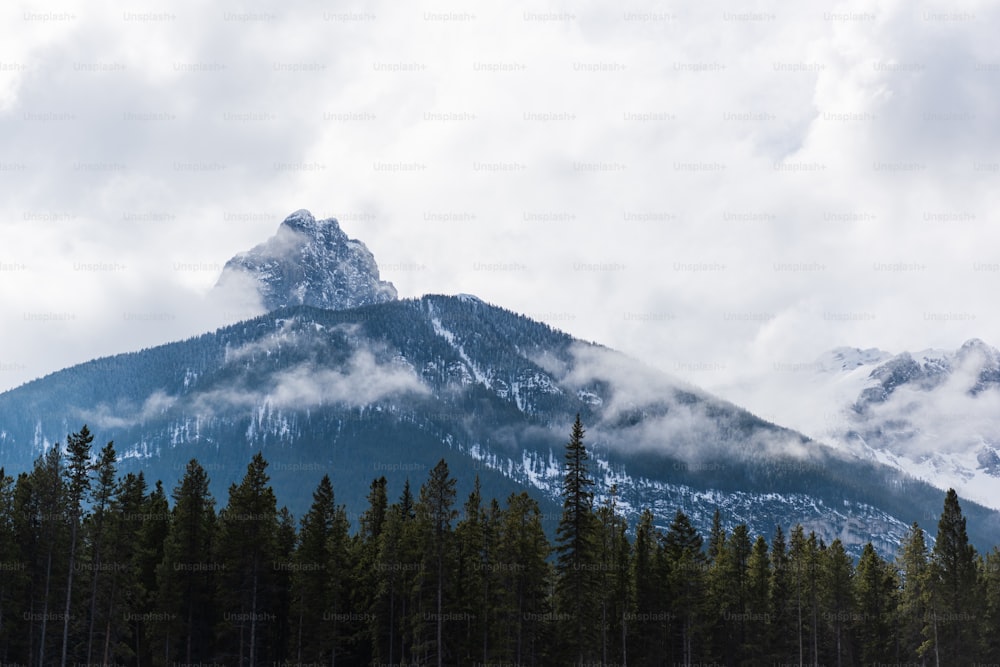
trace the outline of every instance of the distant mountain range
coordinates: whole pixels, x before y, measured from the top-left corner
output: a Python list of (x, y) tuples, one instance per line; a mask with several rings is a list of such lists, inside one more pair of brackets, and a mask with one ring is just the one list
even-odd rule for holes
[[(352, 517), (363, 510), (370, 480), (384, 474), (397, 495), (405, 478), (419, 486), (438, 459), (445, 457), (465, 494), (479, 474), (486, 495), (502, 497), (525, 488), (542, 501), (548, 526), (557, 522), (563, 450), (575, 414), (582, 416), (601, 503), (616, 489), (616, 506), (631, 519), (650, 506), (663, 526), (680, 507), (705, 534), (717, 507), (729, 526), (745, 521), (754, 533), (770, 534), (799, 522), (828, 541), (840, 537), (855, 555), (869, 539), (885, 554), (893, 551), (912, 520), (934, 531), (944, 492), (905, 474), (894, 462), (833, 447), (772, 423), (604, 347), (580, 341), (545, 324), (466, 295), (397, 300), (394, 286), (379, 279), (377, 266), (364, 244), (346, 237), (335, 220), (319, 220), (301, 210), (285, 220), (272, 240), (228, 262), (219, 289), (237, 283), (258, 293), (269, 313), (192, 339), (80, 364), (0, 394), (0, 458), (8, 473), (29, 469), (36, 457), (87, 422), (100, 441), (114, 440), (125, 470), (139, 469), (172, 488), (190, 457), (198, 458), (211, 476), (216, 497), (224, 502), (227, 486), (242, 475), (253, 451), (264, 451), (278, 498), (301, 516), (318, 481), (327, 472)], [(915, 370), (886, 371), (881, 396), (866, 384), (855, 407), (859, 438), (873, 441), (860, 427), (921, 377)], [(1000, 513), (966, 501), (970, 536), (981, 548), (1000, 543)], [(855, 373), (869, 365), (893, 363), (877, 354), (844, 355), (846, 366), (830, 373)]]
[(941, 488), (953, 487), (963, 496), (1000, 510), (1000, 351), (978, 339), (968, 340), (955, 351), (937, 350), (895, 354), (875, 349), (837, 348), (816, 363), (817, 394), (838, 396), (827, 424), (811, 433), (858, 456), (890, 465)]

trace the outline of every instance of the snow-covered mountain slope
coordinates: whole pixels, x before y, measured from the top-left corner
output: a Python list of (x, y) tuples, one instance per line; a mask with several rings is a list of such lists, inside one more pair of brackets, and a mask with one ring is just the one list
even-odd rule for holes
[(807, 434), (863, 458), (895, 467), (943, 490), (952, 487), (965, 497), (1000, 510), (1000, 351), (978, 339), (971, 339), (954, 351), (930, 349), (893, 355), (876, 349), (838, 348), (820, 357), (808, 372), (780, 378), (786, 385), (775, 390), (825, 408), (799, 411), (790, 421)]
[(343, 309), (395, 300), (397, 293), (392, 283), (380, 280), (378, 267), (372, 254), (362, 242), (348, 237), (340, 228), (337, 220), (333, 218), (318, 220), (307, 210), (299, 210), (288, 216), (280, 225), (275, 236), (247, 252), (238, 254), (227, 262), (217, 285), (217, 289), (238, 288), (246, 284), (258, 290), (265, 311), (293, 305), (307, 305), (330, 309)]

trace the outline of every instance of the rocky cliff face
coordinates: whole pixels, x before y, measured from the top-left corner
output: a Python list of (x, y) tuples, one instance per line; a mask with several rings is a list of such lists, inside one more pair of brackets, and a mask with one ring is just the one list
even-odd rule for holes
[(217, 285), (222, 287), (240, 280), (247, 280), (256, 285), (264, 308), (269, 311), (288, 306), (305, 305), (334, 310), (339, 310), (396, 300), (398, 294), (392, 283), (380, 280), (378, 267), (372, 254), (362, 242), (348, 237), (340, 228), (338, 221), (333, 218), (317, 220), (309, 211), (299, 210), (287, 217), (280, 225), (275, 236), (247, 252), (238, 254), (227, 262)]

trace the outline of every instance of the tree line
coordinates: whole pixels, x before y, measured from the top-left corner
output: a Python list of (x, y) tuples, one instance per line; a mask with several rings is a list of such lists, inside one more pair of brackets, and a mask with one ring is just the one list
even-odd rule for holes
[(205, 470), (193, 459), (169, 497), (159, 481), (150, 489), (142, 473), (119, 475), (113, 442), (94, 452), (87, 426), (38, 457), (31, 471), (13, 478), (0, 471), (0, 662), (4, 665), (133, 665), (137, 666), (226, 665), (858, 665), (867, 664), (968, 665), (1000, 661), (1000, 549), (981, 555), (969, 542), (957, 494), (948, 490), (934, 541), (914, 523), (893, 560), (885, 560), (868, 543), (856, 563), (838, 539), (829, 544), (797, 525), (787, 534), (778, 525), (769, 540), (739, 525), (727, 533), (717, 510), (708, 539), (699, 534), (681, 510), (662, 528), (648, 509), (631, 530), (618, 510), (615, 490), (596, 505), (582, 425), (578, 416), (565, 451), (562, 508), (554, 541), (547, 537), (538, 503), (525, 492), (512, 494), (503, 502), (481, 497), (479, 483), (461, 505), (447, 463), (441, 459), (415, 493), (407, 480), (399, 498), (390, 503), (385, 476), (371, 482), (367, 505), (353, 530), (344, 506), (337, 504), (329, 476), (319, 480), (309, 511), (298, 520), (276, 502), (262, 454), (254, 454), (241, 481), (229, 486), (227, 504), (217, 511)]

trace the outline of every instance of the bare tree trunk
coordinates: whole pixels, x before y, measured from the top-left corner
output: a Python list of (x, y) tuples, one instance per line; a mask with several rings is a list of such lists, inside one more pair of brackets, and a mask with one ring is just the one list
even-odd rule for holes
[[(99, 523), (95, 530), (97, 537), (94, 546), (94, 557), (91, 593), (90, 614), (87, 647), (87, 665), (92, 664), (92, 648), (96, 622), (97, 595), (100, 570), (101, 565), (100, 560), (100, 542), (101, 526)], [(106, 665), (107, 660), (103, 661)]]
[(116, 585), (117, 581), (117, 575), (114, 575), (112, 579), (112, 584), (107, 617), (103, 657), (103, 664), (106, 665), (110, 662), (109, 648), (110, 644), (111, 626), (111, 620), (113, 616), (115, 594), (117, 589)]
[(61, 667), (66, 667), (68, 647), (68, 639), (69, 619), (71, 608), (71, 602), (73, 578), (73, 573), (75, 566), (75, 554), (77, 531), (77, 524), (78, 520), (74, 514), (71, 532), (71, 545), (67, 583), (67, 587), (63, 628), (63, 637), (61, 661)]
[(443, 598), (443, 560), (439, 545), (438, 562), (437, 595), (437, 626), (436, 630), (437, 652), (437, 663), (438, 667), (443, 667), (442, 634), (443, 625), (442, 620)]
[(623, 606), (622, 615), (622, 661), (623, 667), (627, 667), (627, 622), (625, 609)]
[(256, 643), (257, 599), (258, 579), (256, 557), (255, 559), (255, 570), (253, 579), (251, 629), (250, 634), (250, 661), (251, 667), (256, 667)]
[[(301, 665), (302, 663), (302, 643), (303, 623), (304, 609), (300, 607), (299, 619), (297, 637), (297, 663)], [(302, 603), (300, 600), (300, 606)]]
[(933, 623), (934, 639), (935, 663), (936, 667), (940, 667), (939, 647), (938, 642), (938, 630), (936, 610), (932, 614)]
[(51, 575), (52, 553), (52, 547), (50, 546), (47, 558), (46, 576), (45, 591), (43, 607), (41, 633), (39, 653), (39, 667), (45, 667), (45, 648), (47, 625)]

